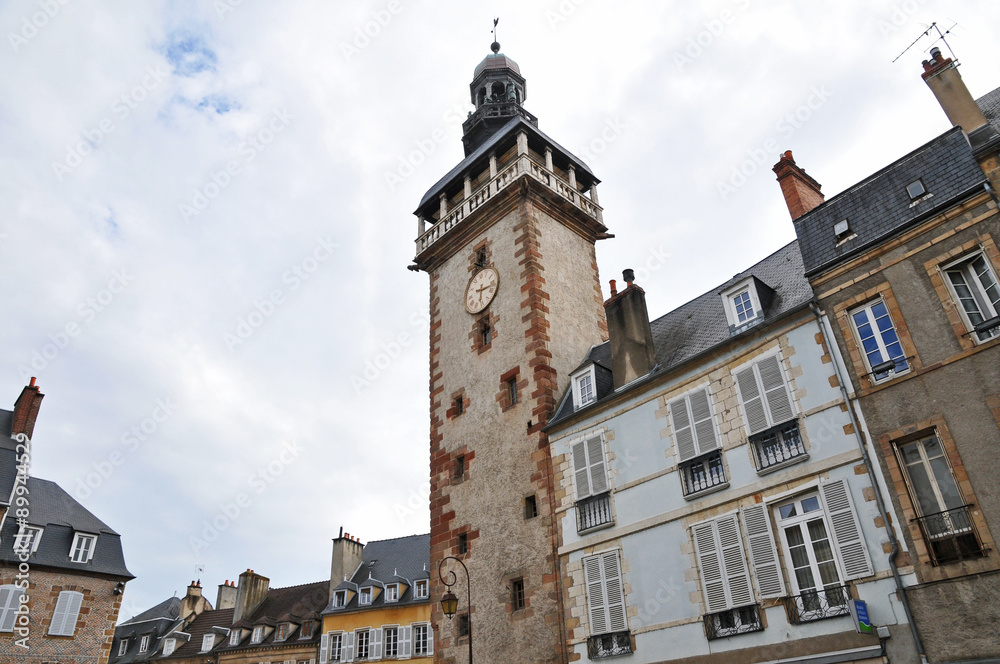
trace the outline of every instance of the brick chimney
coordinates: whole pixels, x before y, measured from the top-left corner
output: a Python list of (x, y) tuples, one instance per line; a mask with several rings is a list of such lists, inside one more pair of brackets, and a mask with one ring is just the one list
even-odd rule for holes
[(252, 614), (265, 599), (268, 591), (269, 579), (258, 574), (249, 569), (240, 575), (237, 588), (233, 619), (234, 623)]
[(333, 546), (331, 566), (330, 589), (330, 597), (332, 598), (333, 589), (344, 580), (345, 574), (349, 579), (354, 574), (363, 562), (363, 556), (364, 546), (357, 538), (353, 538), (349, 533), (345, 534), (341, 526), (338, 537), (333, 540)]
[(226, 580), (224, 584), (219, 584), (218, 589), (216, 608), (217, 610), (224, 609), (235, 608), (236, 604), (237, 590), (236, 584)]
[(202, 589), (200, 581), (192, 581), (188, 587), (186, 594), (181, 603), (179, 616), (183, 621), (190, 617), (195, 617), (207, 609), (211, 611), (211, 606), (203, 596)]
[(784, 198), (792, 219), (796, 219), (824, 202), (824, 197), (821, 191), (821, 185), (801, 168), (796, 165), (790, 150), (783, 154), (773, 168), (782, 191)]
[(612, 358), (612, 370), (615, 389), (647, 374), (652, 370), (656, 363), (654, 346), (643, 289), (634, 284), (634, 270), (628, 269), (622, 272), (627, 287), (618, 292), (612, 284), (612, 295), (604, 304), (606, 314)]
[(14, 406), (11, 428), (11, 435), (24, 434), (29, 438), (31, 438), (41, 402), (44, 396), (36, 385), (36, 377), (31, 377), (29, 385), (24, 387)]
[(930, 50), (931, 59), (922, 62), (924, 70), (922, 77), (937, 99), (949, 120), (955, 126), (961, 126), (966, 135), (987, 124), (987, 120), (966, 86), (958, 70), (958, 63), (949, 58), (943, 57), (939, 48), (935, 47)]

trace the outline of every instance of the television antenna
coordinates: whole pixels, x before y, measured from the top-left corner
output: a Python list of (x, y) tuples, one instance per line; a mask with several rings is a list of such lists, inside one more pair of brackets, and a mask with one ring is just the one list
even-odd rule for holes
[(957, 57), (945, 38), (958, 24), (956, 22), (948, 29), (942, 32), (936, 22), (932, 22), (921, 35), (903, 50), (892, 62), (894, 63), (898, 60), (908, 51), (922, 39), (926, 37), (932, 37), (931, 32), (936, 30), (938, 37), (931, 44), (931, 46), (939, 41), (943, 42), (951, 54), (952, 58), (957, 61)]

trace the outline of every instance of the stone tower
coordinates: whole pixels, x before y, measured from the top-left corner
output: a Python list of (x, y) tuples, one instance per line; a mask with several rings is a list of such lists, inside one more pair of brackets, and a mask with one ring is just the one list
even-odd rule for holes
[(597, 179), (586, 165), (537, 129), (537, 119), (523, 108), (526, 86), (517, 64), (494, 45), (475, 71), (470, 94), (476, 109), (463, 125), (465, 158), (425, 194), (417, 209), (418, 231), (413, 269), (426, 271), (430, 279), (430, 446), (432, 598), (436, 662), (466, 662), (468, 646), (465, 576), (452, 560), (444, 566), (457, 572), (458, 615), (451, 621), (442, 614), (439, 601), (447, 589), (438, 579), (437, 566), (447, 555), (461, 558), (471, 575), (471, 622), (475, 659), (479, 662), (566, 662), (566, 644), (552, 468), (545, 427), (579, 360), (607, 336), (594, 244), (607, 236), (596, 192)]

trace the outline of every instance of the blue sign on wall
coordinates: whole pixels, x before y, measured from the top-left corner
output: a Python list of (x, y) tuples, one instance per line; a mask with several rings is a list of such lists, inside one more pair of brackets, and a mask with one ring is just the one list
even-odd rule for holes
[(850, 605), (851, 614), (854, 619), (857, 633), (873, 634), (873, 628), (868, 613), (866, 602), (862, 600), (852, 599)]

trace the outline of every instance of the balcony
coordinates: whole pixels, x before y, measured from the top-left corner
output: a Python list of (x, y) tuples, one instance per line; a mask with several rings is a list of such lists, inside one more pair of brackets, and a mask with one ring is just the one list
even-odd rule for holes
[(801, 624), (850, 614), (849, 602), (852, 598), (850, 588), (845, 585), (830, 585), (819, 589), (810, 590), (795, 596), (786, 597), (784, 601), (789, 620), (793, 624)]
[(625, 631), (605, 634), (588, 637), (588, 658), (592, 660), (596, 659), (630, 654), (633, 652), (631, 643), (630, 632)]
[(716, 452), (682, 464), (680, 468), (683, 486), (684, 498), (691, 498), (714, 489), (725, 488), (728, 484), (722, 460), (721, 451)]
[(606, 492), (577, 501), (576, 506), (578, 529), (578, 534), (609, 525), (613, 525), (614, 521), (611, 510), (610, 499), (610, 492)]
[(808, 458), (806, 450), (800, 434), (797, 420), (792, 420), (768, 430), (749, 439), (755, 451), (758, 472), (772, 471), (798, 460)]
[(703, 616), (707, 639), (714, 640), (746, 633), (764, 631), (759, 606), (755, 604)]
[(969, 513), (972, 503), (961, 507), (916, 518), (929, 551), (932, 564), (936, 566), (978, 557), (985, 555), (981, 540)]

